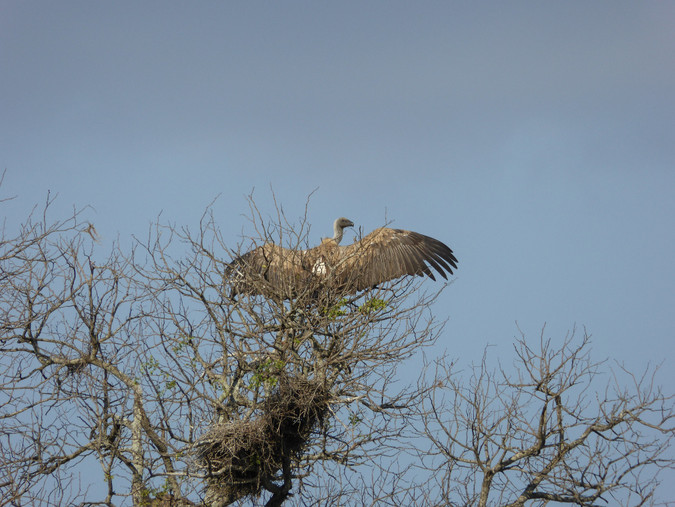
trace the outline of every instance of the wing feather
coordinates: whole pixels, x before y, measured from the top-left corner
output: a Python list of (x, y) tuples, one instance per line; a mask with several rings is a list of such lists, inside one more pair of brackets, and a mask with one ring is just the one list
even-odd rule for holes
[(410, 245), (400, 244), (397, 250), (402, 260), (407, 275), (420, 275), (419, 271), (416, 267), (412, 257), (413, 252), (409, 246)]
[(353, 244), (340, 249), (340, 270), (338, 274), (345, 283), (354, 285), (356, 291), (407, 275), (427, 276), (435, 281), (434, 270), (445, 279), (457, 268), (457, 260), (449, 247), (436, 239), (414, 232), (400, 229), (380, 228)]
[(225, 274), (230, 280), (236, 293), (263, 294), (268, 289), (284, 290), (295, 285), (308, 272), (304, 269), (305, 251), (297, 251), (281, 247), (272, 243), (267, 243), (234, 259), (228, 266)]

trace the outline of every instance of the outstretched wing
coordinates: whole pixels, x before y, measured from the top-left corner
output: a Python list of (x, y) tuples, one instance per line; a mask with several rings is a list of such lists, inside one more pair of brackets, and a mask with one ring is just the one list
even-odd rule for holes
[(297, 251), (281, 247), (272, 243), (267, 243), (248, 252), (234, 259), (228, 266), (225, 273), (226, 278), (230, 281), (235, 294), (243, 293), (252, 294), (265, 294), (271, 290), (282, 291), (294, 288), (299, 282), (307, 276), (307, 272), (303, 267), (304, 251)]
[(431, 267), (447, 280), (446, 272), (452, 274), (457, 267), (457, 260), (449, 247), (436, 239), (411, 231), (387, 228), (379, 228), (354, 244), (340, 248), (340, 258), (337, 270), (342, 281), (357, 291), (391, 280), (408, 275), (427, 276), (435, 280)]

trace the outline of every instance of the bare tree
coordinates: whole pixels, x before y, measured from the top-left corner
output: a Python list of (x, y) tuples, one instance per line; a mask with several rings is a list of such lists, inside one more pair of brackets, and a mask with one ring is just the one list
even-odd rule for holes
[(13, 234), (3, 230), (0, 246), (0, 505), (204, 505), (253, 504), (342, 505), (346, 504), (401, 505), (520, 503), (572, 500), (592, 504), (625, 489), (646, 500), (656, 485), (639, 472), (673, 464), (663, 455), (672, 438), (670, 401), (641, 376), (632, 387), (613, 395), (608, 389), (597, 400), (579, 388), (601, 370), (586, 357), (586, 340), (577, 349), (568, 341), (559, 349), (544, 341), (536, 353), (521, 339), (517, 348), (522, 367), (517, 378), (479, 366), (468, 382), (442, 361), (437, 364), (433, 380), (408, 386), (397, 383), (404, 361), (435, 342), (442, 329), (429, 310), (438, 293), (426, 294), (408, 279), (351, 295), (323, 280), (312, 280), (293, 292), (267, 286), (265, 279), (249, 272), (247, 283), (259, 284), (264, 297), (235, 294), (226, 275), (231, 258), (268, 240), (292, 248), (307, 247), (309, 227), (305, 216), (292, 222), (281, 211), (272, 219), (263, 218), (251, 200), (251, 232), (233, 253), (208, 210), (196, 231), (159, 224), (125, 253), (117, 244), (104, 254), (92, 226), (80, 211), (63, 221), (50, 220), (50, 200)]
[[(401, 432), (392, 415), (419, 398), (419, 393), (394, 389), (395, 367), (421, 347), (433, 343), (441, 327), (435, 325), (427, 307), (435, 296), (411, 295), (415, 286), (406, 281), (350, 296), (319, 279), (292, 290), (278, 290), (268, 285), (253, 291), (267, 296), (230, 295), (222, 286), (226, 265), (214, 252), (227, 251), (211, 217), (207, 216), (195, 237), (187, 231), (161, 230), (154, 236), (161, 239), (163, 231), (182, 244), (177, 262), (168, 256), (169, 245), (150, 241), (145, 246), (151, 262), (143, 278), (153, 281), (148, 292), (156, 295), (154, 314), (167, 316), (155, 322), (155, 333), (166, 354), (159, 360), (173, 371), (185, 372), (179, 383), (191, 387), (176, 400), (176, 405), (191, 406), (190, 427), (200, 428), (202, 433), (184, 439), (196, 452), (197, 459), (186, 468), (199, 472), (207, 483), (206, 502), (212, 505), (225, 505), (246, 496), (256, 497), (266, 490), (270, 495), (267, 505), (278, 505), (292, 494), (301, 498), (318, 466), (322, 471), (336, 465), (353, 467), (373, 460), (379, 453), (379, 443)], [(304, 217), (299, 227), (287, 222), (282, 213), (269, 225), (252, 205), (252, 219), (258, 240), (245, 246), (248, 250), (262, 241), (273, 241), (291, 248), (307, 248), (307, 229)], [(248, 283), (267, 285), (266, 279), (247, 272)], [(172, 416), (166, 424), (183, 424)], [(185, 249), (192, 253), (185, 261)]]
[[(123, 256), (118, 247), (101, 260), (90, 224), (77, 215), (51, 225), (47, 218), (48, 204), (39, 220), (32, 217), (17, 235), (2, 240), (2, 299), (0, 303), (4, 373), (2, 377), (3, 425), (2, 502), (18, 504), (32, 497), (51, 504), (84, 501), (111, 505), (127, 497), (137, 506), (154, 502), (225, 504), (266, 494), (267, 505), (279, 505), (292, 494), (299, 499), (313, 488), (313, 476), (332, 467), (351, 467), (376, 460), (381, 442), (401, 432), (397, 412), (419, 398), (418, 393), (392, 387), (397, 365), (426, 345), (433, 343), (439, 330), (427, 308), (435, 296), (413, 295), (414, 285), (404, 281), (350, 296), (319, 282), (309, 284), (302, 293), (269, 295), (265, 297), (231, 296), (223, 276), (231, 256), (212, 217), (207, 212), (196, 235), (186, 229), (158, 226), (129, 254)], [(304, 217), (296, 228), (280, 213), (275, 224), (266, 224), (253, 206), (252, 220), (259, 238), (296, 247), (307, 243), (307, 228)], [(87, 468), (86, 481), (92, 482), (91, 464), (100, 466), (99, 481), (107, 487), (82, 487), (81, 470)]]
[(134, 490), (139, 497), (144, 470), (139, 461), (142, 434), (152, 429), (143, 408), (143, 392), (136, 373), (143, 359), (138, 353), (137, 341), (143, 334), (143, 288), (134, 281), (132, 265), (115, 249), (107, 258), (99, 259), (94, 253), (95, 234), (92, 224), (82, 221), (80, 211), (64, 221), (49, 222), (48, 215), (51, 203), (49, 199), (40, 215), (36, 209), (17, 234), (8, 239), (4, 233), (0, 247), (0, 308), (2, 364), (2, 457), (0, 483), (3, 504), (39, 503), (58, 505), (74, 502), (79, 495), (92, 488), (82, 483), (78, 472), (99, 462), (103, 485), (101, 503), (110, 503), (119, 490), (114, 487), (121, 466), (133, 479)]
[(576, 340), (573, 332), (557, 347), (542, 333), (539, 341), (531, 345), (522, 334), (515, 342), (515, 367), (490, 368), (487, 351), (481, 363), (473, 367), (469, 375), (457, 373), (443, 358), (433, 365), (433, 389), (418, 413), (424, 424), (420, 434), (432, 444), (418, 455), (424, 469), (432, 472), (432, 482), (439, 492), (432, 503), (468, 505), (543, 505), (552, 502), (580, 505), (644, 505), (654, 503), (660, 470), (673, 467), (674, 461), (668, 453), (674, 434), (673, 396), (664, 394), (654, 383), (655, 368), (649, 369), (637, 377), (619, 365), (613, 369), (605, 362), (595, 362), (590, 358), (588, 334)]

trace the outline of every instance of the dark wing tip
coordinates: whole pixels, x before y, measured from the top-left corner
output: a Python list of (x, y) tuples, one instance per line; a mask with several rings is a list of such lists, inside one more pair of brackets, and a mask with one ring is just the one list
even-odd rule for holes
[[(417, 250), (422, 254), (423, 262), (427, 263), (446, 280), (448, 279), (448, 274), (453, 275), (453, 269), (457, 270), (457, 260), (452, 250), (445, 244), (434, 238), (417, 233), (411, 232), (410, 237)], [(435, 279), (428, 269), (424, 272), (435, 282)]]

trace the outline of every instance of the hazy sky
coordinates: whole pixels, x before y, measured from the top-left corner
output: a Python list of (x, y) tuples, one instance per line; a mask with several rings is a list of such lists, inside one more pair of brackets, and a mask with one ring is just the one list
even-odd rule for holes
[(593, 357), (615, 359), (635, 369), (663, 360), (660, 381), (671, 389), (675, 382), (675, 266), (675, 2), (568, 1), (562, 2), (358, 2), (0, 1), (0, 170), (7, 170), (0, 197), (17, 196), (2, 208), (9, 225), (22, 221), (31, 207), (50, 191), (59, 194), (53, 218), (63, 217), (74, 207), (93, 206), (88, 214), (103, 238), (102, 256), (113, 240), (143, 233), (161, 211), (163, 220), (194, 227), (206, 206), (219, 194), (214, 210), (234, 248), (245, 225), (246, 197), (254, 187), (259, 206), (271, 213), (270, 186), (291, 219), (301, 216), (308, 193), (318, 188), (308, 207), (314, 242), (329, 234), (334, 217), (347, 216), (368, 231), (386, 221), (441, 239), (455, 250), (461, 269), (434, 309), (440, 319), (449, 319), (437, 349), (467, 362), (478, 361), (486, 344), (509, 362), (516, 322), (534, 340), (547, 322), (547, 336), (560, 341), (574, 325), (593, 334)]

